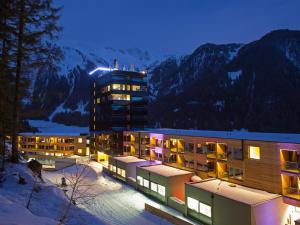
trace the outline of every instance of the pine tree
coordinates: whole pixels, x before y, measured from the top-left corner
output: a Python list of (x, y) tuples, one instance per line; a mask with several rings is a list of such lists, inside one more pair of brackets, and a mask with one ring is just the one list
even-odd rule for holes
[(15, 0), (16, 14), (13, 26), (15, 27), (13, 47), (12, 51), (15, 56), (14, 96), (12, 114), (12, 153), (11, 162), (18, 162), (18, 157), (17, 140), (19, 131), (21, 102), (22, 94), (21, 96), (24, 79), (26, 74), (29, 74), (45, 63), (49, 62), (49, 56), (52, 56), (51, 61), (59, 60), (60, 54), (53, 55), (53, 50), (57, 47), (51, 42), (56, 40), (61, 29), (57, 24), (61, 8), (57, 8), (53, 7), (53, 0)]
[(12, 98), (13, 79), (12, 74), (12, 67), (11, 63), (14, 59), (12, 52), (13, 30), (14, 32), (13, 26), (11, 26), (12, 19), (14, 16), (13, 6), (13, 2), (9, 0), (1, 0), (0, 5), (0, 88), (0, 149), (1, 157), (0, 166), (0, 171), (4, 170), (5, 148), (5, 137), (10, 134), (11, 130), (11, 126)]

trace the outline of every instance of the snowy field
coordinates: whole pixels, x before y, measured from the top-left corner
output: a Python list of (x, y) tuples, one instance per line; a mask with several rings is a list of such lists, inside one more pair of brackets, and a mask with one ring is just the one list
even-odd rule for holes
[[(144, 208), (145, 203), (147, 203), (154, 206), (168, 211), (182, 218), (184, 217), (176, 211), (155, 202), (133, 188), (102, 173), (102, 166), (94, 161), (90, 163), (91, 170), (85, 180), (86, 183), (93, 184), (90, 188), (89, 192), (95, 195), (93, 200), (83, 206), (86, 210), (100, 219), (106, 224), (125, 225), (157, 225), (155, 224), (168, 225), (170, 223), (145, 211)], [(75, 165), (62, 171), (50, 172), (43, 172), (44, 178), (51, 182), (56, 184), (60, 182), (62, 176), (70, 174), (76, 170)]]

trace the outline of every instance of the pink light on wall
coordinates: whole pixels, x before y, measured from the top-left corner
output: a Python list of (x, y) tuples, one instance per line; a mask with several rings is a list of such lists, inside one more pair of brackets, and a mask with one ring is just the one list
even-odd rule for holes
[(155, 147), (154, 149), (150, 149), (153, 151), (157, 153), (162, 154), (162, 148), (160, 147)]
[[(159, 140), (163, 141), (162, 142), (163, 144), (164, 136), (163, 134), (151, 133), (150, 134), (150, 139), (153, 138)], [(161, 145), (161, 147), (157, 147), (157, 146), (153, 148), (151, 148), (151, 151), (153, 151), (159, 154), (162, 154), (163, 150)]]
[(154, 138), (160, 140), (164, 140), (164, 135), (163, 134), (151, 133), (150, 134), (150, 138)]
[(300, 146), (299, 144), (287, 143), (277, 143), (278, 148), (279, 150), (284, 149), (292, 151), (298, 151), (300, 150)]

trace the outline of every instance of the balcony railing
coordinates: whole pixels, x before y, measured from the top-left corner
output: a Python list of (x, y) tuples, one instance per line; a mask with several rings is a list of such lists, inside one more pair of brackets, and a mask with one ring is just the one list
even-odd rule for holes
[(287, 197), (300, 200), (300, 190), (296, 187), (287, 187), (283, 189), (283, 195)]
[(216, 152), (213, 150), (207, 150), (207, 152), (206, 153), (208, 158), (216, 158)]
[(285, 162), (284, 162), (283, 166), (283, 170), (292, 171), (298, 172), (299, 170), (298, 162), (293, 162), (287, 161)]
[(219, 153), (218, 155), (218, 159), (225, 160), (227, 159), (227, 154), (225, 153)]

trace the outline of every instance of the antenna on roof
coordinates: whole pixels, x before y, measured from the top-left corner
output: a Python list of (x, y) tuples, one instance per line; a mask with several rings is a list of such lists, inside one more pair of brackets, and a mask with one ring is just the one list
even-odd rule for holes
[(114, 69), (118, 70), (119, 69), (119, 65), (117, 59), (114, 59)]
[(130, 66), (130, 71), (135, 71), (135, 66), (136, 65), (132, 64)]

